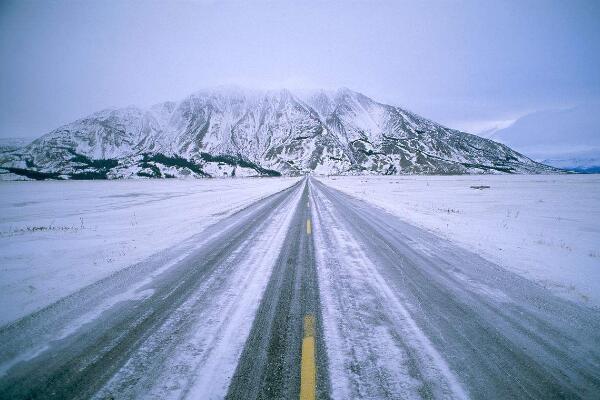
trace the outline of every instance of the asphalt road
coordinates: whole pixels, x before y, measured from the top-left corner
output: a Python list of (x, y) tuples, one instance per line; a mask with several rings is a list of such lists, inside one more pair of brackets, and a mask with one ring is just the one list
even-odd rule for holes
[(329, 392), (329, 382), (322, 330), (318, 282), (312, 233), (308, 185), (304, 185), (302, 195), (287, 235), (288, 239), (282, 249), (265, 292), (244, 351), (241, 357), (227, 395), (227, 399), (291, 399), (299, 397), (300, 385), (301, 347), (303, 335), (304, 316), (313, 315), (317, 323), (316, 330), (317, 346), (316, 350), (317, 390), (321, 398), (326, 398)]
[(320, 251), (318, 261), (323, 277), (320, 281), (325, 315), (331, 328), (326, 334), (332, 338), (336, 362), (331, 362), (330, 373), (346, 380), (335, 393), (341, 398), (397, 398), (414, 397), (433, 398), (466, 397), (482, 399), (532, 398), (539, 399), (568, 398), (600, 398), (600, 317), (598, 312), (558, 299), (540, 287), (444, 240), (406, 223), (372, 206), (313, 181), (315, 232)]
[(538, 286), (444, 240), (408, 224), (382, 210), (334, 190), (311, 178), (258, 202), (171, 249), (113, 275), (11, 325), (0, 328), (0, 399), (174, 398), (289, 399), (302, 397), (391, 399), (406, 398), (536, 398), (600, 398), (600, 312), (562, 300)]

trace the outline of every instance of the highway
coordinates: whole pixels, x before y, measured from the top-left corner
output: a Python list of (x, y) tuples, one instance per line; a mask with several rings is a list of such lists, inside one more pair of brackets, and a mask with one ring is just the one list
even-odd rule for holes
[(165, 399), (329, 399), (471, 398), (478, 399), (529, 398), (533, 399), (600, 398), (600, 312), (556, 297), (541, 287), (443, 239), (407, 223), (367, 203), (343, 194), (308, 176), (291, 187), (251, 205), (176, 246), (87, 287), (0, 330), (0, 399), (121, 399), (142, 398)]

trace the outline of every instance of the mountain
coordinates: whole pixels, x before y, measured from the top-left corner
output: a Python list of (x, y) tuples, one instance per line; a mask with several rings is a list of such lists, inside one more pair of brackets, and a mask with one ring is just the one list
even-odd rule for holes
[(11, 151), (21, 148), (28, 144), (32, 140), (28, 140), (24, 138), (0, 138), (0, 152)]
[(560, 168), (582, 172), (600, 172), (600, 103), (592, 102), (572, 108), (559, 110), (545, 110), (532, 113), (520, 118), (508, 127), (498, 130), (488, 137), (505, 144), (540, 162)]
[(600, 173), (600, 148), (593, 148), (588, 150), (570, 151), (562, 152), (552, 155), (547, 155), (541, 159), (543, 163), (549, 165), (566, 170), (582, 173)]
[(0, 171), (5, 179), (20, 177), (35, 179), (95, 179), (140, 177), (168, 177), (261, 176), (313, 174), (428, 174), (505, 173), (536, 173), (557, 172), (553, 168), (537, 163), (499, 143), (445, 127), (398, 107), (379, 103), (362, 94), (347, 89), (293, 93), (287, 90), (259, 91), (230, 88), (219, 88), (197, 92), (178, 102), (166, 102), (144, 109), (133, 107), (104, 110), (61, 127), (18, 149), (0, 153)]

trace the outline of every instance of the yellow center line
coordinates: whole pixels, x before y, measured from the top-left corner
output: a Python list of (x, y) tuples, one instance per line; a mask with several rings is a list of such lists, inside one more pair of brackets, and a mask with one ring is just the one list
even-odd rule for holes
[(312, 230), (311, 225), (311, 220), (309, 219), (307, 219), (306, 226), (306, 230), (308, 235), (310, 235)]
[(316, 374), (315, 351), (315, 321), (314, 316), (309, 314), (304, 317), (304, 334), (302, 343), (301, 366), (301, 375), (300, 400), (314, 400), (316, 396)]

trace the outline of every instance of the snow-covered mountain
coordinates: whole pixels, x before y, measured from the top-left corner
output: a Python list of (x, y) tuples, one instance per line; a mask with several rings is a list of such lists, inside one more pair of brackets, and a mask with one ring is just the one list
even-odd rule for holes
[(499, 143), (445, 127), (398, 107), (379, 103), (362, 94), (347, 89), (294, 93), (287, 90), (260, 91), (231, 88), (219, 88), (197, 92), (178, 102), (166, 102), (144, 109), (134, 107), (104, 110), (61, 127), (18, 149), (0, 153), (0, 166), (5, 178), (21, 176), (37, 179), (56, 178), (90, 179), (94, 178), (208, 176), (327, 174), (400, 174), (543, 173), (557, 170), (535, 162)]
[(17, 149), (25, 146), (32, 141), (25, 138), (0, 138), (0, 152), (16, 150)]

